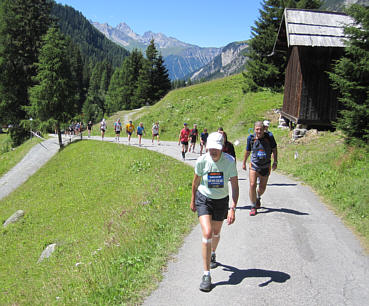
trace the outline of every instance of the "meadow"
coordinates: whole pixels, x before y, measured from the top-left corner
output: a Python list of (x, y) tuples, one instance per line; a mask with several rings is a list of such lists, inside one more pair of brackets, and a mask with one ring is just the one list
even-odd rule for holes
[[(1, 241), (0, 250), (0, 305), (16, 305), (20, 304), (43, 305), (59, 302), (63, 304), (107, 304), (135, 303), (155, 286), (168, 257), (177, 249), (196, 220), (194, 214), (187, 208), (191, 188), (192, 168), (163, 155), (126, 146), (95, 141), (79, 141), (66, 147), (16, 191), (0, 202), (0, 218), (2, 223), (19, 208), (25, 211), (25, 216), (21, 221), (0, 230)], [(56, 252), (49, 258), (38, 264), (38, 258), (45, 247), (52, 243), (57, 243)]]

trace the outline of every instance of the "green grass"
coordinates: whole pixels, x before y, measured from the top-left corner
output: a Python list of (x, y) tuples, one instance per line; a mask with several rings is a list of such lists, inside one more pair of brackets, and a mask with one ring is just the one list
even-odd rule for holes
[(11, 148), (11, 143), (8, 134), (0, 134), (0, 176), (6, 173), (20, 161), (23, 160), (22, 159), (34, 145), (42, 141), (38, 138), (34, 137), (21, 145), (15, 148)]
[[(25, 211), (25, 217), (19, 222), (0, 230), (1, 241), (0, 250), (0, 304), (27, 304), (34, 305), (59, 303), (72, 305), (87, 304), (106, 304), (136, 303), (153, 288), (161, 277), (161, 270), (168, 257), (181, 244), (183, 236), (187, 233), (196, 220), (195, 215), (190, 211), (188, 201), (191, 190), (192, 169), (184, 164), (159, 154), (126, 146), (92, 141), (82, 141), (68, 146), (43, 167), (20, 188), (0, 202), (0, 218), (2, 223), (19, 208)], [(52, 242), (58, 244), (56, 251), (50, 258), (37, 265), (37, 261), (43, 249)]]
[(273, 94), (267, 91), (261, 93), (244, 95), (241, 88), (243, 80), (242, 74), (238, 74), (233, 76), (195, 85), (185, 88), (172, 91), (168, 94), (158, 103), (152, 107), (145, 109), (138, 113), (133, 117), (137, 122), (142, 121), (150, 130), (152, 125), (155, 121), (159, 121), (160, 125), (160, 138), (166, 140), (177, 140), (181, 128), (183, 128), (183, 123), (186, 121), (191, 129), (195, 122), (201, 132), (206, 127), (209, 132), (216, 131), (218, 127), (222, 126), (227, 133), (230, 140), (234, 140), (239, 137), (246, 143), (245, 136), (256, 120), (265, 119), (265, 113), (270, 110), (282, 106), (282, 94)]
[[(348, 224), (363, 237), (364, 246), (369, 246), (369, 188), (369, 149), (348, 147), (344, 144), (343, 139), (339, 132), (321, 132), (319, 135), (301, 142), (293, 143), (290, 141), (290, 137), (281, 137), (279, 141), (279, 169), (286, 173), (291, 174), (299, 178), (312, 187), (337, 214), (343, 218), (347, 224)], [(298, 156), (295, 160), (295, 152)]]

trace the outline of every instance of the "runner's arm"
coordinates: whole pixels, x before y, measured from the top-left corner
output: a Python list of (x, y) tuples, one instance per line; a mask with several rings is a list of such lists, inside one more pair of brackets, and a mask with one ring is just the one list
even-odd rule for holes
[(232, 191), (232, 203), (231, 207), (228, 212), (227, 221), (228, 225), (230, 225), (234, 223), (235, 219), (235, 208), (236, 208), (239, 196), (239, 191), (238, 178), (236, 175), (235, 177), (231, 177), (230, 179)]
[(198, 187), (199, 186), (201, 181), (201, 177), (199, 176), (195, 173), (194, 176), (192, 184), (192, 193), (190, 207), (193, 212), (197, 211), (196, 210), (195, 202), (195, 198)]
[(274, 147), (276, 148), (272, 149), (273, 160), (274, 160), (272, 167), (273, 171), (277, 169), (278, 159), (277, 147)]
[(242, 166), (243, 170), (247, 170), (246, 163), (247, 160), (250, 155), (251, 151), (246, 151), (244, 157)]

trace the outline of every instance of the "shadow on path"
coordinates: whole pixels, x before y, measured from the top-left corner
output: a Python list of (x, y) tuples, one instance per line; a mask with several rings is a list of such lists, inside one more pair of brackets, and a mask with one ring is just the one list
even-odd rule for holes
[(296, 186), (299, 184), (293, 183), (289, 184), (285, 183), (270, 183), (272, 184), (267, 184), (267, 186), (277, 186), (281, 187), (292, 186)]
[[(258, 208), (257, 214), (263, 214), (276, 212), (283, 213), (298, 215), (309, 215), (309, 213), (302, 212), (291, 209), (283, 208), (272, 208), (264, 207), (262, 206), (259, 210)], [(236, 210), (237, 209), (242, 210), (251, 210), (251, 206), (249, 205), (247, 206), (241, 206), (243, 207), (237, 206)]]
[(213, 284), (213, 287), (225, 285), (236, 285), (241, 283), (244, 279), (249, 278), (271, 278), (265, 282), (259, 284), (258, 287), (264, 287), (268, 285), (273, 282), (279, 283), (283, 283), (287, 281), (287, 280), (291, 278), (289, 274), (283, 272), (259, 269), (246, 269), (244, 270), (236, 268), (232, 266), (224, 265), (218, 262), (218, 266), (222, 266), (224, 271), (231, 272), (228, 281), (224, 281), (218, 282)]

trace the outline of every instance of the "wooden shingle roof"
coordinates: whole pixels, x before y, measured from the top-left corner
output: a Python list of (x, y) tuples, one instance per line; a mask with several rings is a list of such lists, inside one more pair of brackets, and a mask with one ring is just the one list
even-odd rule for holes
[(296, 9), (285, 9), (282, 19), (276, 42), (274, 48), (276, 50), (285, 50), (292, 46), (330, 47), (344, 47), (344, 42), (345, 38), (344, 31), (344, 27), (349, 24), (353, 24), (353, 18), (342, 13), (323, 11)]

